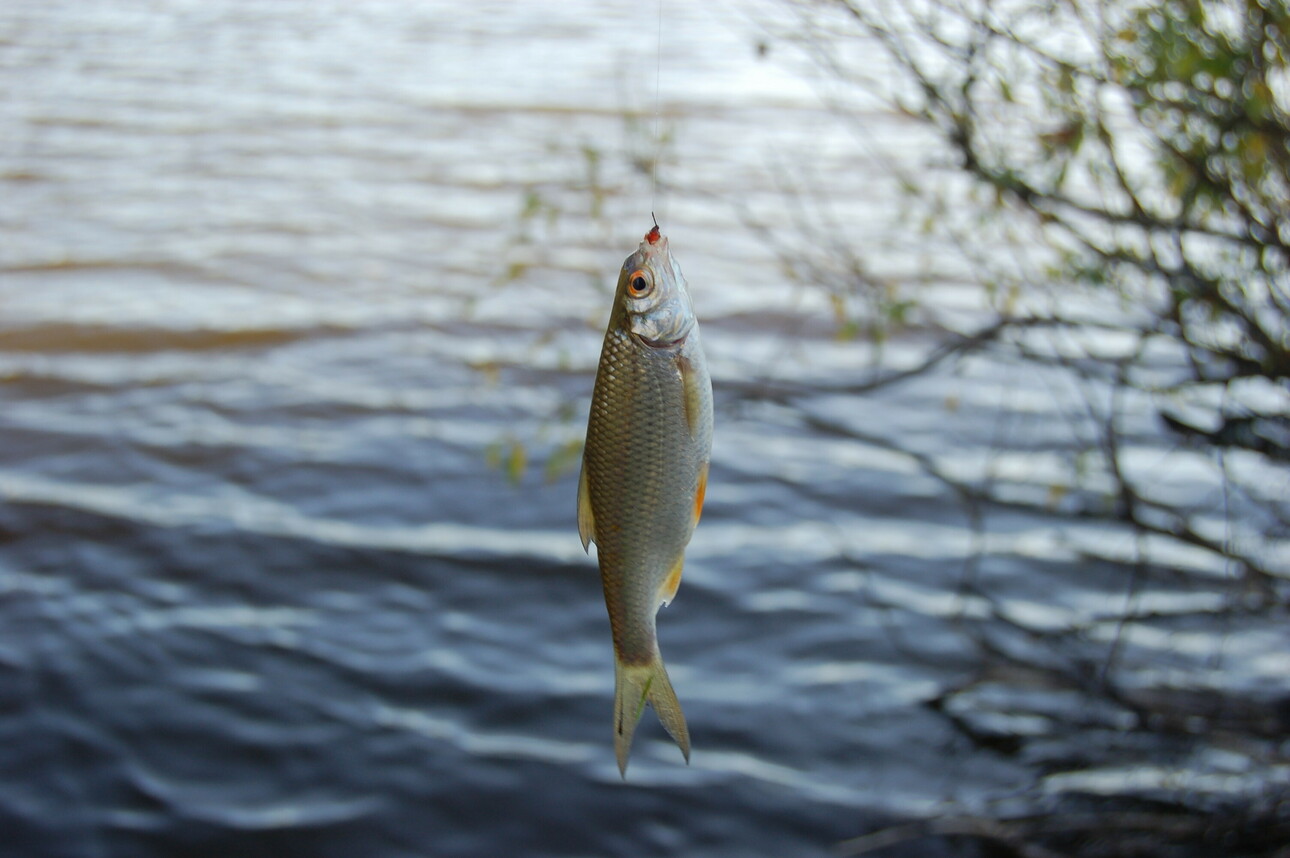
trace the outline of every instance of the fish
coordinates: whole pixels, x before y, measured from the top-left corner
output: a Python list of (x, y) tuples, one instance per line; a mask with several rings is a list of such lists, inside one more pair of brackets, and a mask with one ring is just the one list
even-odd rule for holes
[(577, 520), (584, 551), (595, 543), (615, 655), (614, 742), (619, 771), (625, 780), (633, 737), (647, 701), (689, 764), (691, 746), (687, 723), (658, 649), (656, 611), (673, 600), (680, 584), (685, 552), (701, 515), (707, 486), (713, 429), (713, 401), (711, 383), (686, 280), (656, 222), (635, 251), (626, 258), (620, 271), (595, 379), (578, 488)]

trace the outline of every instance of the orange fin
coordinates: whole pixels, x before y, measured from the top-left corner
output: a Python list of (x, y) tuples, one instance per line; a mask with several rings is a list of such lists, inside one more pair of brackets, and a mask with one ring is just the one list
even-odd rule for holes
[(668, 576), (660, 587), (658, 593), (660, 603), (666, 607), (675, 597), (681, 581), (684, 561), (683, 552), (677, 559)]
[(692, 528), (696, 526), (700, 519), (705, 498), (709, 471), (709, 465), (706, 461), (702, 466), (699, 474), (694, 501), (693, 513)]

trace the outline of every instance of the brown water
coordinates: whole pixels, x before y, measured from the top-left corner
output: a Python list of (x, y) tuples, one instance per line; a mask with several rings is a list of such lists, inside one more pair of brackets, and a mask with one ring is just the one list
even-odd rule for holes
[[(1156, 618), (1116, 649), (1127, 683), (1285, 693), (1285, 626), (1223, 619), (1224, 601), (1190, 579), (1128, 583), (1127, 569), (1082, 557), (1091, 542), (1130, 558), (1135, 537), (1097, 519), (1073, 523), (1023, 510), (992, 511), (984, 535), (947, 487), (882, 441), (895, 438), (961, 476), (1001, 468), (1019, 496), (1043, 495), (1085, 443), (1069, 418), (1073, 392), (1043, 373), (982, 356), (866, 398), (820, 394), (798, 410), (739, 398), (736, 384), (761, 375), (823, 383), (862, 377), (872, 352), (858, 341), (836, 341), (826, 296), (787, 283), (770, 250), (740, 224), (740, 211), (789, 212), (785, 184), (812, 189), (889, 276), (934, 268), (937, 250), (900, 231), (888, 162), (915, 163), (926, 151), (907, 122), (875, 112), (863, 145), (823, 107), (808, 73), (788, 52), (754, 50), (772, 6), (667, 3), (660, 82), (664, 152), (658, 196), (631, 158), (652, 156), (657, 7), (636, 3), (8, 2), (0, 8), (0, 777), (0, 827), (13, 855), (814, 855), (883, 821), (1052, 803), (1076, 793), (1185, 797), (1197, 806), (1276, 800), (1290, 779), (1262, 745), (1227, 746), (1195, 734), (1163, 743), (1126, 732), (1126, 713), (1032, 683), (1000, 680), (941, 706), (940, 695), (979, 669), (978, 641), (1037, 648), (993, 609), (1045, 629), (1090, 628), (1070, 644), (1095, 664), (1108, 658), (1126, 600)], [(689, 768), (647, 716), (625, 786), (617, 777), (610, 732), (612, 666), (598, 579), (575, 534), (572, 470), (559, 457), (580, 439), (612, 274), (647, 226), (655, 209), (692, 284), (717, 389), (718, 421), (708, 504), (677, 601), (660, 616), (660, 637), (694, 737)], [(1188, 456), (1143, 425), (1142, 455), (1200, 498), (1210, 491)], [(927, 293), (939, 314), (968, 322), (975, 296), (941, 284)], [(1027, 739), (1020, 754), (968, 742), (961, 720)], [(925, 343), (909, 335), (884, 349), (894, 363), (916, 359)], [(1117, 748), (1058, 778), (1043, 775), (1098, 745)], [(1224, 568), (1181, 554), (1177, 565), (1220, 577)], [(869, 443), (823, 431), (822, 420), (874, 436)], [(989, 600), (961, 587), (968, 572)], [(1003, 453), (1009, 441), (1042, 458)]]

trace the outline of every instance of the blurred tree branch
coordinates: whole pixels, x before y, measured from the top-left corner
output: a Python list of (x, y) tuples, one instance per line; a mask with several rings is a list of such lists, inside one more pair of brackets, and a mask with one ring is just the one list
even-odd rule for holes
[[(987, 200), (949, 200), (942, 208), (1005, 220), (1028, 220), (1046, 247), (1048, 262), (1009, 273), (972, 254), (980, 283), (1005, 283), (1013, 304), (998, 303), (996, 317), (969, 331), (944, 330), (920, 363), (897, 369), (876, 368), (863, 380), (826, 391), (864, 393), (914, 378), (957, 356), (992, 348), (1148, 395), (1155, 402), (1160, 426), (1188, 445), (1256, 454), (1275, 469), (1290, 459), (1290, 223), (1290, 70), (1287, 66), (1290, 20), (1285, 0), (1166, 0), (1162, 2), (991, 2), (804, 0), (797, 4), (813, 51), (833, 74), (851, 80), (847, 51), (880, 47), (894, 74), (885, 94), (901, 111), (934, 129)], [(1213, 553), (1256, 581), (1269, 601), (1280, 600), (1287, 578), (1276, 566), (1288, 511), (1286, 498), (1244, 491), (1265, 526), (1242, 544), (1207, 534), (1195, 521), (1195, 512), (1156, 494), (1124, 464), (1126, 440), (1111, 414), (1103, 414), (1098, 443), (1104, 474), (1116, 488), (1115, 516), (1141, 530)], [(1131, 335), (1138, 345), (1121, 356), (1057, 353), (1027, 335), (1047, 330), (1088, 334), (1101, 330)], [(738, 394), (782, 401), (825, 392), (764, 381), (741, 385)], [(1182, 357), (1171, 378), (1150, 378), (1141, 369), (1141, 355), (1164, 349)], [(858, 253), (841, 266), (854, 291), (879, 293)], [(1085, 296), (1122, 312), (1096, 319), (1066, 309), (1065, 297)], [(784, 262), (805, 278), (824, 283), (829, 272), (801, 259)], [(943, 193), (932, 178), (909, 177), (913, 192), (932, 198)], [(872, 326), (893, 321), (871, 312)], [(874, 86), (868, 70), (857, 85)]]
[[(852, 293), (869, 314), (858, 326), (879, 340), (914, 324), (927, 345), (919, 359), (894, 368), (876, 362), (857, 380), (814, 385), (766, 380), (729, 385), (727, 394), (795, 406), (804, 426), (908, 457), (962, 500), (976, 529), (988, 508), (1026, 507), (1040, 515), (1122, 523), (1137, 536), (1133, 558), (1100, 557), (1098, 545), (1080, 549), (1131, 570), (1128, 599), (1121, 614), (1057, 632), (1027, 626), (966, 578), (963, 591), (992, 622), (974, 638), (987, 663), (982, 674), (933, 702), (951, 721), (953, 699), (987, 681), (1001, 666), (1107, 704), (1137, 730), (1184, 736), (1202, 727), (1266, 743), (1285, 733), (1288, 697), (1257, 700), (1218, 689), (1132, 686), (1118, 676), (1122, 639), (1154, 618), (1132, 606), (1148, 574), (1188, 575), (1226, 601), (1208, 611), (1243, 620), (1285, 615), (1290, 604), (1290, 495), (1290, 101), (1290, 3), (1280, 0), (791, 0), (802, 31), (796, 37), (832, 78), (878, 97), (931, 132), (953, 159), (953, 170), (905, 170), (897, 180), (933, 217), (933, 238), (957, 252), (990, 310), (964, 324), (919, 302), (915, 286), (883, 282), (836, 225), (814, 239), (821, 257), (805, 260), (777, 228), (758, 231), (786, 269), (842, 301)], [(811, 412), (816, 397), (868, 394), (918, 378), (976, 353), (1065, 374), (1086, 398), (1071, 423), (1086, 444), (1062, 509), (1008, 492), (1004, 482), (944, 468), (935, 452)], [(1161, 854), (1158, 847), (1285, 857), (1288, 822), (1274, 799), (1257, 811), (1184, 815), (1181, 810), (1003, 818), (951, 817), (887, 829), (841, 844), (844, 854), (862, 854), (923, 837), (967, 836), (1024, 856)], [(1170, 447), (1207, 488), (1184, 497), (1140, 464), (1141, 450)], [(1197, 577), (1158, 557), (1164, 544), (1204, 555), (1222, 574)], [(789, 220), (804, 234), (820, 222), (797, 215)], [(1030, 649), (1001, 643), (1010, 636), (1044, 644)], [(1096, 628), (1114, 632), (1098, 656)]]

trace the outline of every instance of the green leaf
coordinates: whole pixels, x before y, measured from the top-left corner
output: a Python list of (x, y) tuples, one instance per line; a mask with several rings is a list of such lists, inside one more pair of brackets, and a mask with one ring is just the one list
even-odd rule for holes
[(504, 468), (508, 480), (513, 484), (518, 485), (521, 481), (527, 467), (527, 453), (523, 444), (518, 441), (512, 441), (507, 452)]

